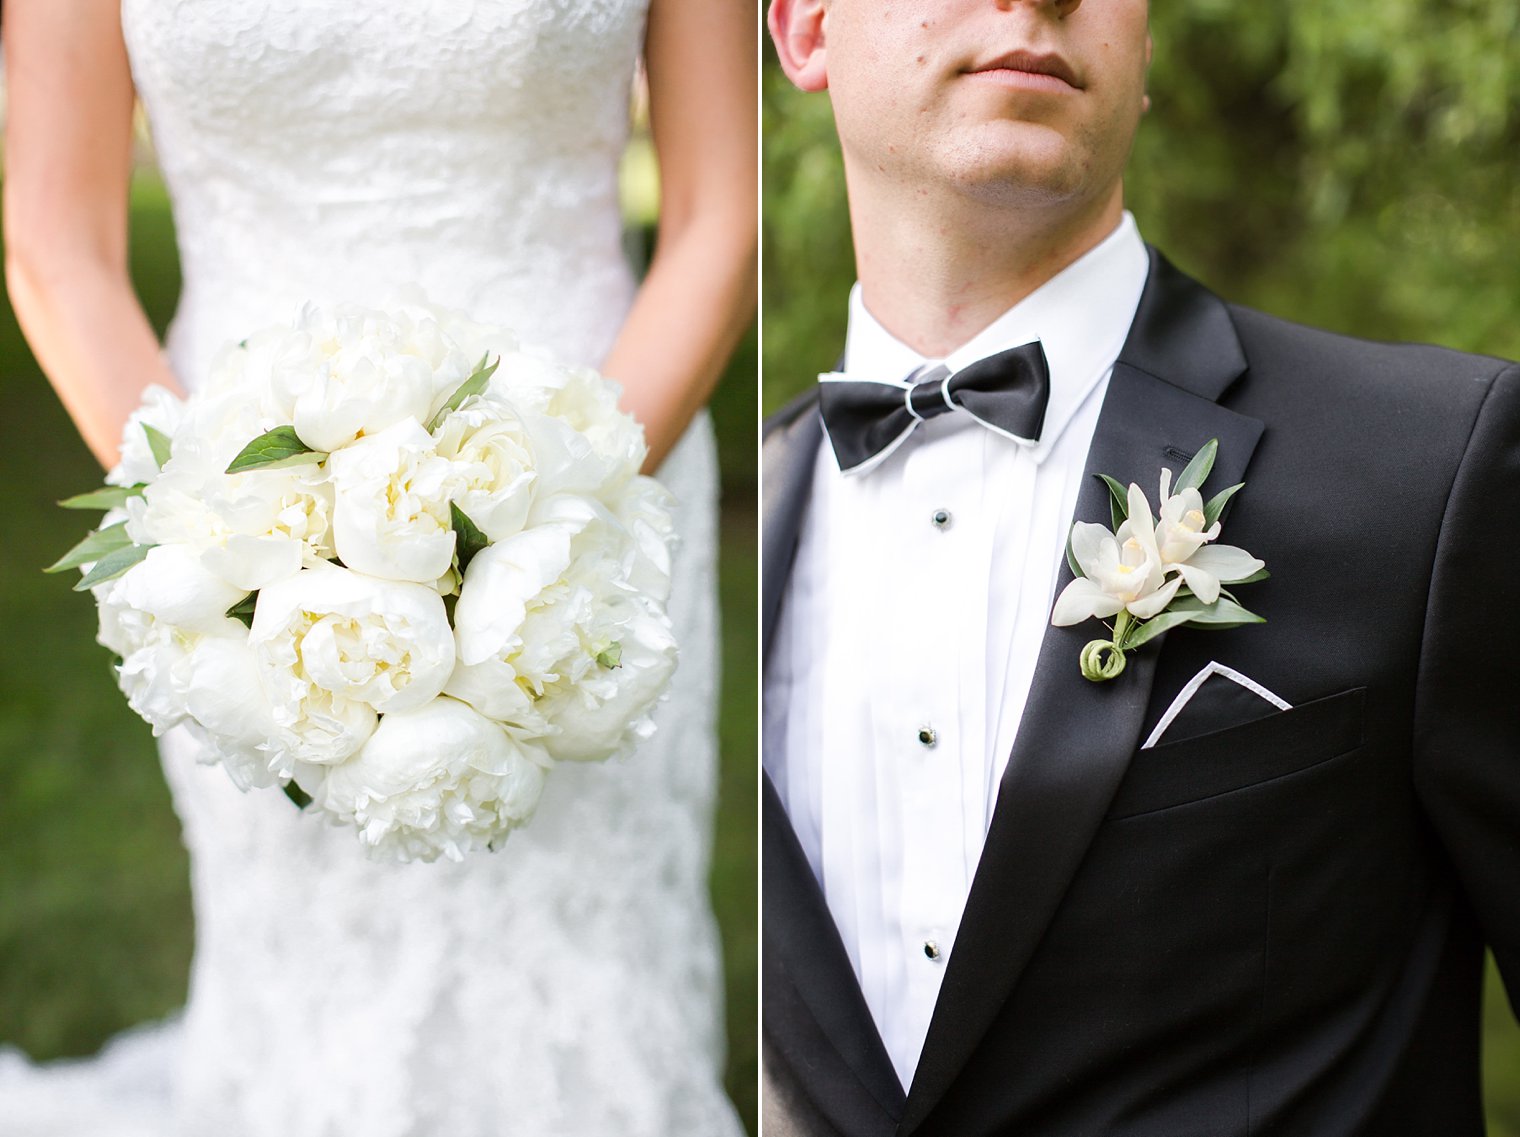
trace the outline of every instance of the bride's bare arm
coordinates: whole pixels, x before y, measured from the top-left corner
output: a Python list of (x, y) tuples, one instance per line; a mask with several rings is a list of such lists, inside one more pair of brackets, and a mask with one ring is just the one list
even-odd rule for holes
[(650, 118), (661, 178), (661, 208), (655, 252), (640, 292), (603, 370), (625, 385), (624, 407), (643, 423), (650, 450), (646, 471), (657, 467), (710, 395), (722, 369), (754, 311), (757, 226), (757, 22), (755, 5), (729, 0), (651, 0), (645, 51), (650, 91)]
[(115, 464), (123, 422), (137, 404), (143, 387), (155, 382), (177, 390), (177, 383), (160, 357), (156, 337), (131, 287), (127, 264), (127, 227), (133, 88), (120, 26), (119, 0), (9, 0), (4, 5), (3, 39), (7, 84), (4, 198), (5, 271), (10, 298), (29, 344), (92, 452), (106, 468)]

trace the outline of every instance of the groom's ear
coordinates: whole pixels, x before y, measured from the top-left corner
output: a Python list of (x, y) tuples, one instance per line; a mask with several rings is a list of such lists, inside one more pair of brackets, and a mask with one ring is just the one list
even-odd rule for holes
[(825, 36), (827, 17), (825, 0), (771, 0), (768, 12), (768, 25), (783, 71), (796, 86), (805, 91), (821, 91), (827, 87)]

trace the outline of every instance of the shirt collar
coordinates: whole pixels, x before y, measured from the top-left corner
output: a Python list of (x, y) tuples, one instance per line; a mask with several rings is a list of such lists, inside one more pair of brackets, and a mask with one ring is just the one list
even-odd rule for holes
[(1111, 369), (1125, 341), (1148, 276), (1149, 258), (1132, 215), (1127, 210), (1115, 230), (1104, 240), (941, 360), (927, 359), (889, 333), (864, 306), (858, 281), (850, 293), (844, 374), (851, 378), (901, 382), (923, 364), (943, 362), (952, 372), (1008, 348), (1039, 338), (1050, 368), (1051, 392), (1040, 440), (1029, 452), (1036, 462), (1043, 461), (1083, 402)]

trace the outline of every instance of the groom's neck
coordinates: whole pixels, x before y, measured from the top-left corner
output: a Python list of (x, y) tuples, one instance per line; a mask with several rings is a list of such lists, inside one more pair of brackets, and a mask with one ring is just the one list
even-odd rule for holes
[(851, 192), (851, 216), (862, 299), (874, 318), (895, 337), (928, 358), (943, 358), (1106, 238), (1122, 220), (1122, 187), (1116, 185), (1112, 194), (1097, 202), (997, 206), (947, 191), (937, 197), (920, 193), (905, 201)]

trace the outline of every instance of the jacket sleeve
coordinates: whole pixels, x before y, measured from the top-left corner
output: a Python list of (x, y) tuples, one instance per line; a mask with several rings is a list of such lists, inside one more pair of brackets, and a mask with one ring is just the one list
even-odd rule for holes
[(1512, 1007), (1520, 1014), (1520, 542), (1520, 365), (1511, 365), (1492, 379), (1452, 487), (1439, 537), (1426, 615), (1415, 712), (1414, 773), (1416, 790), (1445, 847), (1500, 968)]

